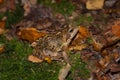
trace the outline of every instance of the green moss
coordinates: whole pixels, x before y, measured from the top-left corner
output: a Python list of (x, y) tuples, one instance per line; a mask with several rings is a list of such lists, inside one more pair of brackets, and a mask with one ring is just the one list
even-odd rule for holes
[(44, 62), (42, 63), (33, 63), (28, 61), (27, 59), (28, 55), (32, 53), (32, 49), (29, 45), (28, 43), (24, 42), (18, 41), (15, 39), (14, 39), (11, 41), (7, 41), (4, 36), (0, 36), (0, 41), (1, 43), (6, 45), (6, 47), (4, 53), (1, 53), (0, 56), (0, 80), (57, 80), (58, 75), (59, 71), (59, 70), (62, 65), (58, 64), (60, 63), (54, 62), (52, 63), (54, 64), (49, 64)]
[(23, 17), (24, 10), (23, 9), (20, 5), (19, 3), (17, 6), (16, 4), (16, 9), (13, 11), (11, 11), (9, 10), (3, 13), (0, 13), (0, 21), (5, 15), (7, 17), (6, 24), (6, 28), (11, 28), (11, 24), (12, 25), (20, 21)]
[(57, 3), (52, 3), (52, 0), (45, 0), (41, 1), (43, 0), (38, 0), (38, 3), (41, 4), (45, 5), (49, 7), (52, 7), (54, 11), (60, 13), (64, 15), (69, 15), (75, 10), (75, 6), (70, 2), (67, 0), (62, 0), (61, 2)]
[(16, 10), (14, 11), (7, 11), (1, 15), (0, 14), (1, 18), (0, 16), (1, 19), (4, 15), (5, 16), (7, 17), (6, 24), (7, 29), (8, 28), (12, 28), (10, 27), (13, 23), (14, 24), (18, 22), (22, 19), (23, 13), (24, 12), (22, 7), (19, 6), (21, 5), (16, 5)]
[(89, 24), (93, 21), (93, 17), (92, 16), (88, 16), (82, 15), (81, 16), (77, 18), (74, 20), (74, 24), (79, 25)]
[(88, 77), (89, 79), (90, 73), (88, 69), (87, 69), (86, 65), (80, 58), (80, 53), (77, 53), (73, 54), (75, 53), (70, 53), (70, 58), (72, 67), (71, 72), (68, 77), (67, 80), (72, 80), (70, 79), (74, 80), (75, 77), (79, 77), (85, 79), (86, 80)]

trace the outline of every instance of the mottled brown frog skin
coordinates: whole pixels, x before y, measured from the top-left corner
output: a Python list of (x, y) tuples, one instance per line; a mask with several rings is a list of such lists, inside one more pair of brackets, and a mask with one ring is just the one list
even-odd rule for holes
[[(58, 57), (58, 54), (60, 58), (61, 54), (61, 52), (59, 51), (61, 47), (61, 46), (65, 41), (64, 37), (65, 38), (64, 36), (66, 35), (67, 37), (69, 34), (68, 30), (69, 32), (69, 28), (67, 27), (65, 28), (60, 30), (55, 32), (56, 33), (51, 33), (47, 35), (42, 38), (39, 38), (39, 40), (37, 40), (37, 46), (36, 46), (33, 54), (37, 56), (38, 57), (40, 57), (44, 55), (45, 56), (49, 56), (53, 58), (54, 56), (55, 58), (55, 54), (58, 59), (57, 55)], [(42, 54), (43, 53), (45, 54)]]

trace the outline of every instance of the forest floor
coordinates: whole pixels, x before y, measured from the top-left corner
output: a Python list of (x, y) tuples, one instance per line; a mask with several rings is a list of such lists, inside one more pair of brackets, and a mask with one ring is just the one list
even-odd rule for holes
[[(0, 80), (59, 80), (116, 80), (120, 80), (120, 5), (120, 0), (102, 0), (99, 3), (95, 0), (91, 3), (85, 0), (23, 0), (22, 4), (20, 0), (11, 0), (10, 1), (4, 0), (0, 0)], [(96, 6), (98, 7), (93, 7), (93, 5)], [(101, 2), (104, 1), (104, 3)]]

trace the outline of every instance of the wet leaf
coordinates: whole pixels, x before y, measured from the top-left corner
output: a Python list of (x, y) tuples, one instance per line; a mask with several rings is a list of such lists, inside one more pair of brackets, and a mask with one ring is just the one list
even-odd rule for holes
[(112, 28), (112, 32), (115, 36), (120, 37), (120, 25), (113, 25)]
[(70, 45), (69, 50), (82, 50), (86, 48), (88, 46), (84, 44), (81, 45), (71, 46)]
[(11, 0), (10, 5), (11, 10), (15, 10), (16, 6), (15, 8), (15, 0)]
[(0, 4), (2, 4), (4, 0), (0, 0)]
[(104, 57), (106, 58), (105, 59), (106, 63), (110, 63), (110, 56), (108, 55)]
[(100, 51), (102, 47), (102, 44), (99, 43), (95, 41), (95, 40), (94, 38), (92, 43), (93, 45), (93, 49), (96, 51)]
[(5, 27), (5, 21), (0, 21), (0, 28), (4, 29)]
[(32, 55), (29, 55), (28, 58), (28, 60), (34, 63), (39, 63), (44, 61)]
[(45, 59), (44, 60), (50, 64), (51, 64), (52, 61), (51, 60), (49, 57), (45, 57)]
[(4, 52), (5, 47), (4, 44), (0, 44), (0, 53)]
[(30, 1), (26, 0), (22, 0), (24, 11), (25, 9), (24, 16), (26, 16), (30, 13), (31, 9), (31, 5)]
[(113, 52), (113, 56), (116, 61), (117, 57), (118, 59), (120, 55), (118, 54), (120, 53), (115, 52), (114, 54)]
[(5, 31), (5, 30), (0, 28), (0, 35), (4, 33)]
[(80, 35), (84, 38), (86, 38), (90, 36), (89, 33), (88, 29), (86, 27), (80, 26), (79, 31)]
[(4, 33), (5, 31), (5, 21), (1, 21), (0, 24), (0, 35)]
[(90, 10), (102, 9), (104, 2), (104, 0), (87, 0), (86, 4), (86, 8)]
[(31, 4), (34, 5), (37, 3), (37, 0), (30, 0)]
[(113, 63), (112, 65), (111, 63), (110, 70), (112, 72), (120, 72), (120, 64)]
[(99, 63), (103, 69), (104, 67), (105, 69), (105, 64), (106, 62), (104, 58), (102, 59), (100, 59)]
[(40, 32), (35, 28), (21, 28), (19, 32), (17, 34), (21, 39), (26, 40), (30, 42), (33, 42), (37, 40), (37, 39), (42, 37), (46, 35), (46, 32)]

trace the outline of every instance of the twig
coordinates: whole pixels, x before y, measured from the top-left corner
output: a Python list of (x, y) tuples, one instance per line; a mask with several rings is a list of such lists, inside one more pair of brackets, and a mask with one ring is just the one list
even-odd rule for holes
[(69, 72), (71, 68), (70, 62), (68, 56), (66, 52), (66, 49), (75, 37), (78, 32), (78, 29), (80, 28), (75, 28), (71, 34), (69, 39), (64, 43), (63, 44), (60, 48), (60, 51), (63, 50), (62, 54), (64, 61), (68, 64), (62, 68), (59, 73), (58, 79), (61, 80), (65, 80), (65, 79)]

